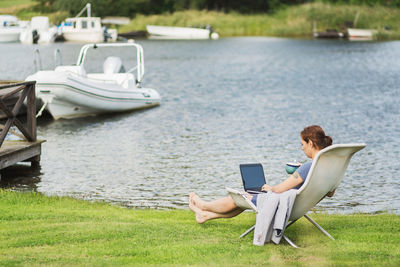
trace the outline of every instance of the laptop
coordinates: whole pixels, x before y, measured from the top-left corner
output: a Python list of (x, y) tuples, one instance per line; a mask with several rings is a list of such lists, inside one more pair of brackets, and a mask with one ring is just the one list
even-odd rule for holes
[[(261, 190), (261, 188), (266, 182), (262, 165), (259, 163), (254, 163), (252, 164), (240, 164), (240, 169), (243, 185), (245, 191), (251, 194), (258, 194), (263, 192), (266, 193), (266, 192)], [(251, 209), (257, 212), (257, 208), (245, 194), (235, 189), (229, 188), (227, 187), (226, 189), (234, 201), (237, 206), (244, 209)]]
[(253, 163), (251, 164), (240, 164), (240, 169), (244, 190), (249, 193), (254, 194), (255, 194), (266, 192), (261, 190), (261, 188), (266, 182), (263, 169), (262, 164), (258, 163)]

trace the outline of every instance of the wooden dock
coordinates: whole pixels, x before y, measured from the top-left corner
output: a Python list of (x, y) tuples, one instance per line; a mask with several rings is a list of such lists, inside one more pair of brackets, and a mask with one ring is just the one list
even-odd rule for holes
[[(35, 86), (35, 82), (0, 82), (0, 110), (5, 115), (4, 124), (0, 124), (0, 169), (2, 169), (23, 161), (31, 161), (31, 166), (35, 167), (39, 165), (41, 152), (41, 144), (45, 141), (36, 139), (36, 109)], [(6, 136), (10, 133), (22, 138), (24, 140), (6, 140)], [(26, 120), (20, 120), (22, 111), (26, 114)], [(21, 133), (15, 132), (10, 128), (14, 125)], [(9, 99), (14, 99), (10, 105)], [(26, 105), (26, 111), (24, 108), (24, 101)]]

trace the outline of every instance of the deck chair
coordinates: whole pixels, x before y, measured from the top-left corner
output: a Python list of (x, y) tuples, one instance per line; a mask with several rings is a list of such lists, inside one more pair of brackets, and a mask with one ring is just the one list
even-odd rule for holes
[[(335, 239), (323, 228), (307, 215), (307, 212), (313, 208), (330, 192), (336, 190), (342, 180), (343, 176), (352, 156), (358, 151), (362, 149), (367, 145), (364, 144), (334, 144), (318, 152), (314, 159), (306, 180), (304, 184), (298, 189), (296, 197), (288, 223), (286, 227), (287, 228), (303, 216), (307, 219), (323, 233), (331, 239)], [(243, 208), (251, 209), (257, 212), (254, 205), (250, 205), (246, 206), (242, 200), (240, 206)], [(282, 237), (292, 246), (298, 249), (298, 246), (285, 235)], [(254, 230), (255, 224), (239, 237), (242, 238)], [(239, 200), (238, 195), (233, 199), (236, 202), (235, 198)]]

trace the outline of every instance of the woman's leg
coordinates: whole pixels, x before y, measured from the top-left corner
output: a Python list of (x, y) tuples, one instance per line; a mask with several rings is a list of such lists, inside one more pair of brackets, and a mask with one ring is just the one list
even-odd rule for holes
[(192, 191), (189, 195), (189, 200), (190, 204), (195, 206), (204, 211), (208, 211), (220, 214), (229, 213), (238, 209), (238, 208), (232, 198), (229, 196), (213, 201), (209, 202), (203, 200), (199, 197), (193, 192)]
[(194, 212), (196, 217), (196, 221), (200, 224), (212, 219), (223, 218), (230, 218), (236, 216), (244, 211), (242, 210), (244, 209), (237, 208), (229, 212), (225, 213), (218, 213), (210, 211), (204, 210), (202, 210), (191, 202), (189, 204), (189, 208)]

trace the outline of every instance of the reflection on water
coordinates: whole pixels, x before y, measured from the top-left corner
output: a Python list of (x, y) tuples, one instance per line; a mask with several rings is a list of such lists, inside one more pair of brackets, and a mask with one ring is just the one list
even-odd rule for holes
[[(307, 160), (301, 151), (299, 133), (307, 125), (320, 124), (336, 143), (366, 142), (367, 147), (355, 155), (335, 196), (320, 203), (319, 209), (330, 212), (363, 212), (400, 211), (400, 182), (393, 174), (400, 172), (399, 153), (400, 119), (398, 105), (399, 100), (400, 42), (371, 42), (353, 43), (345, 41), (295, 40), (272, 38), (229, 38), (211, 42), (145, 41), (140, 41), (144, 48), (146, 72), (143, 86), (157, 89), (163, 97), (161, 106), (149, 110), (57, 121), (41, 118), (38, 123), (38, 137), (47, 141), (42, 148), (41, 171), (35, 175), (26, 173), (20, 176), (32, 177), (33, 186), (23, 182), (9, 186), (1, 182), (4, 187), (27, 188), (51, 195), (67, 195), (90, 200), (102, 200), (132, 207), (187, 208), (187, 194), (193, 190), (208, 200), (226, 195), (225, 186), (241, 188), (239, 163), (262, 162), (269, 183), (276, 184), (285, 178), (285, 162), (295, 159), (302, 162)], [(0, 65), (1, 79), (22, 79), (33, 71), (32, 53), (34, 47), (14, 44), (1, 44), (0, 51), (7, 50), (5, 62), (10, 66)], [(40, 47), (44, 66), (53, 67), (53, 48), (61, 48), (64, 63), (75, 63), (80, 48), (79, 44), (54, 44)]]
[(31, 168), (30, 164), (25, 164), (24, 163), (11, 166), (2, 170), (1, 173), (0, 187), (3, 188), (21, 191), (37, 191), (37, 184), (40, 182), (41, 168)]

